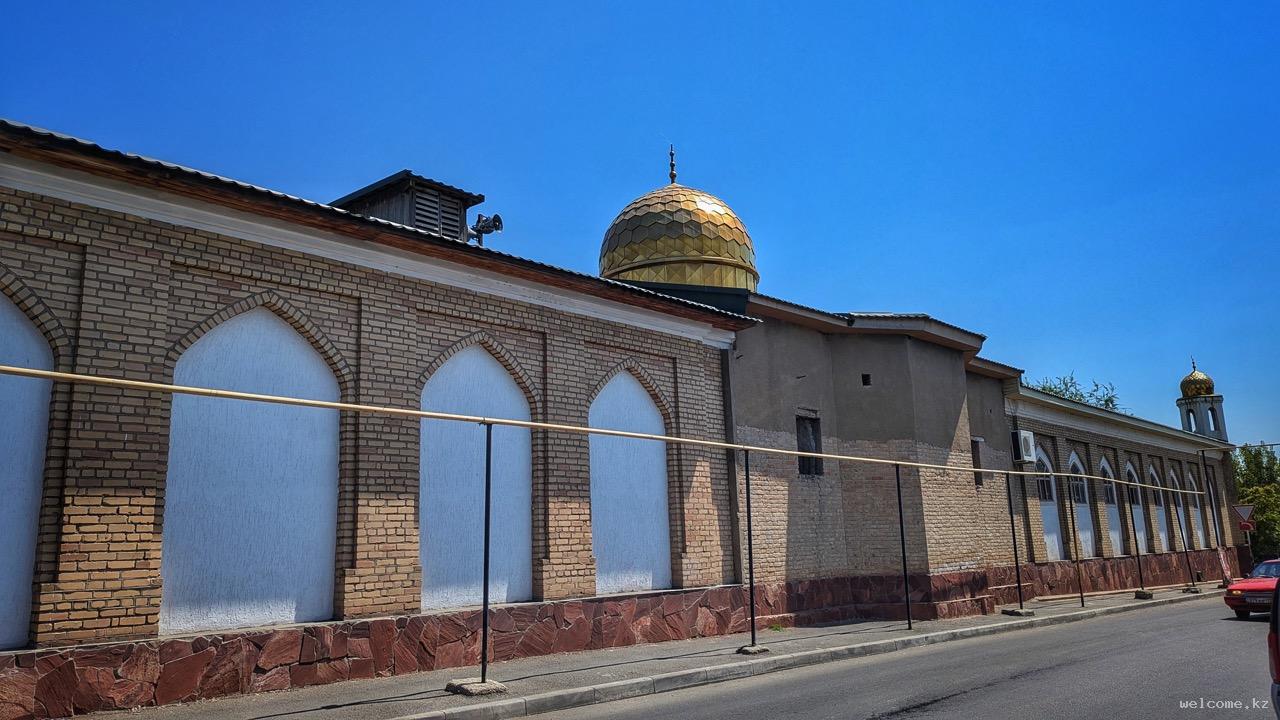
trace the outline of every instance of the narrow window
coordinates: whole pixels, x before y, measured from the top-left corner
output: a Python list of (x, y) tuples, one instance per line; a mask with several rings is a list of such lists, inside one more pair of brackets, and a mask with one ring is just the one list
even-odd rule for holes
[(1191, 432), (1198, 432), (1199, 430), (1194, 412), (1195, 411), (1189, 410), (1187, 412), (1188, 427)]
[[(1053, 502), (1055, 497), (1053, 486), (1053, 478), (1047, 475), (1041, 475), (1036, 478), (1037, 488), (1037, 493), (1039, 500), (1047, 502)], [(1037, 460), (1036, 467), (1037, 472), (1048, 473), (1050, 472), (1048, 465), (1042, 461)]]
[(1080, 504), (1087, 504), (1088, 502), (1084, 481), (1078, 478), (1071, 480), (1071, 491), (1073, 502)]
[(1216, 414), (1216, 410), (1213, 408), (1208, 408), (1208, 419), (1209, 431), (1214, 432), (1218, 432), (1218, 420)]
[(1104, 500), (1107, 505), (1117, 505), (1117, 497), (1114, 483), (1106, 483), (1104, 486)]
[[(822, 453), (820, 420), (814, 417), (796, 416), (797, 436), (797, 449), (801, 452)], [(823, 463), (822, 458), (806, 457), (799, 457), (798, 469), (801, 475), (823, 475)]]
[(872, 378), (871, 374), (865, 373), (861, 375), (862, 385), (865, 386), (872, 386)]
[(972, 463), (975, 470), (974, 477), (975, 486), (980, 487), (984, 484), (984, 474), (981, 470), (983, 466), (981, 457), (984, 438), (971, 438), (971, 449)]
[(1221, 546), (1223, 542), (1223, 531), (1220, 512), (1219, 511), (1218, 498), (1214, 468), (1210, 466), (1205, 466), (1206, 480), (1206, 486), (1209, 493), (1210, 505), (1214, 521), (1213, 525), (1216, 531), (1216, 538), (1218, 546)]

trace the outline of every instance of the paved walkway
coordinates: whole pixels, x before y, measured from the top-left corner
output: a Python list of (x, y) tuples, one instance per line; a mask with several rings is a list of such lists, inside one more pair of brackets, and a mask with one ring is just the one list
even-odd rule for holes
[[(185, 720), (189, 718), (216, 718), (224, 720), (259, 720), (283, 718), (382, 720), (437, 717), (513, 717), (731, 679), (948, 640), (1088, 619), (1100, 615), (1157, 607), (1168, 603), (1196, 600), (1218, 602), (1221, 591), (1202, 584), (1203, 595), (1185, 595), (1175, 588), (1157, 591), (1153, 600), (1135, 601), (1131, 593), (1087, 597), (1084, 611), (1076, 598), (1028, 602), (1036, 617), (1016, 618), (999, 614), (940, 621), (917, 622), (911, 631), (900, 621), (865, 621), (828, 626), (759, 631), (759, 642), (771, 648), (769, 653), (750, 658), (734, 652), (750, 638), (742, 634), (528, 658), (491, 665), (490, 676), (509, 687), (505, 695), (469, 698), (448, 694), (443, 689), (448, 680), (479, 675), (476, 667), (451, 669), (191, 703), (131, 712), (128, 717), (144, 720)], [(104, 720), (124, 716), (124, 712), (97, 714)]]

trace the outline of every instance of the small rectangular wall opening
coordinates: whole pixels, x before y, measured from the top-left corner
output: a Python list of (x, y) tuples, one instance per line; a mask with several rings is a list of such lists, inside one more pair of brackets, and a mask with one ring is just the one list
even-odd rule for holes
[(972, 465), (975, 470), (974, 475), (975, 487), (982, 487), (984, 483), (985, 474), (981, 471), (983, 466), (981, 456), (984, 438), (979, 437), (971, 438), (971, 445)]
[[(796, 423), (797, 449), (802, 452), (809, 452), (822, 453), (822, 448), (820, 420), (816, 417), (796, 416)], [(802, 475), (823, 475), (823, 458), (798, 457), (798, 472)]]

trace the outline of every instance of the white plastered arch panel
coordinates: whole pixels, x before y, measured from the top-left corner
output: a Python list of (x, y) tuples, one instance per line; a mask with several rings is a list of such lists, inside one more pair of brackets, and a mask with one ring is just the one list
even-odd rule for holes
[[(1094, 557), (1097, 553), (1097, 542), (1091, 504), (1092, 497), (1089, 480), (1078, 477), (1069, 477), (1067, 484), (1070, 489), (1070, 500), (1082, 558)], [(1089, 474), (1084, 471), (1085, 465), (1073, 450), (1068, 461), (1068, 472), (1080, 475)]]
[[(172, 404), (168, 474), (166, 478), (161, 574), (163, 579), (160, 632), (167, 634), (328, 619), (332, 617), (339, 461), (339, 413), (331, 410), (174, 394)], [(339, 384), (325, 358), (285, 320), (261, 306), (235, 316), (212, 328), (183, 352), (175, 366), (174, 383), (329, 401), (340, 400)]]
[[(0, 466), (0, 492), (4, 498), (0, 505), (0, 649), (26, 646), (29, 637), (33, 574), (38, 527), (38, 520), (47, 442), (51, 381), (0, 374)], [(48, 341), (26, 314), (5, 295), (0, 294), (0, 364), (47, 370), (54, 370), (54, 357)]]
[[(421, 598), (423, 610), (480, 604), (482, 584), (485, 442), (484, 427), (478, 424), (439, 420), (422, 420), (420, 453), (419, 552), (423, 575)], [(490, 597), (494, 602), (514, 602), (532, 599), (532, 471), (531, 434), (527, 428), (493, 426)], [(452, 354), (428, 379), (422, 391), (421, 408), (429, 411), (524, 420), (532, 418), (526, 394), (503, 364), (480, 344), (471, 344)]]
[[(1143, 488), (1136, 485), (1128, 485), (1126, 489), (1126, 496), (1128, 501), (1130, 516), (1133, 522), (1137, 547), (1135, 554), (1151, 551), (1151, 546), (1148, 540), (1146, 517), (1146, 507), (1142, 494)], [(1131, 483), (1141, 483), (1140, 476), (1132, 463), (1127, 461), (1125, 467), (1125, 479)]]
[[(1113, 555), (1123, 555), (1127, 553), (1127, 540), (1121, 520), (1121, 503), (1125, 496), (1116, 482), (1107, 482), (1104, 486), (1104, 504), (1108, 525), (1108, 534), (1110, 539)], [(1104, 477), (1112, 479), (1117, 478), (1114, 471), (1106, 457), (1102, 457), (1099, 464), (1099, 474)]]
[[(591, 435), (590, 442), (592, 544), (597, 566), (597, 593), (602, 594), (668, 588), (672, 582), (670, 540), (667, 453), (666, 443), (658, 441)], [(625, 370), (616, 373), (600, 391), (590, 405), (588, 423), (594, 427), (661, 435), (666, 433), (664, 418), (649, 392), (635, 376)]]
[[(1172, 548), (1170, 542), (1168, 510), (1166, 506), (1165, 497), (1166, 493), (1162, 490), (1150, 489), (1151, 497), (1151, 511), (1156, 515), (1159, 546), (1154, 551), (1159, 552), (1169, 552)], [(1162, 488), (1164, 484), (1154, 466), (1148, 466), (1148, 478), (1149, 484)]]

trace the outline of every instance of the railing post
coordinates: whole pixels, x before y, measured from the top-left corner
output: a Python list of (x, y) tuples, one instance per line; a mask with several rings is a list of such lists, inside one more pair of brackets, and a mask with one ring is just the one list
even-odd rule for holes
[[(1180, 535), (1183, 542), (1183, 555), (1187, 573), (1187, 579), (1190, 587), (1184, 588), (1183, 592), (1190, 593), (1199, 593), (1200, 591), (1195, 581), (1189, 557), (1189, 534), (1186, 525), (1190, 523), (1186, 522), (1190, 515), (1190, 509), (1187, 505), (1186, 497), (1182, 497), (1183, 493), (1176, 493), (1178, 503), (1174, 507), (1174, 516), (1178, 522)], [(1182, 513), (1176, 512), (1181, 505)]]
[(450, 692), (470, 696), (505, 692), (507, 687), (496, 681), (489, 681), (487, 675), (489, 660), (491, 528), (492, 464), (492, 423), (483, 419), (480, 422), (485, 430), (484, 494), (482, 559), (482, 608), (481, 653), (480, 660), (481, 674), (479, 679), (469, 678), (448, 681), (445, 689)]
[(1076, 505), (1070, 479), (1067, 483), (1068, 492), (1066, 500), (1069, 507), (1069, 515), (1072, 537), (1072, 551), (1076, 572), (1079, 597), (1081, 608), (1085, 607), (1080, 558), (1081, 551), (1076, 523)]
[(1200, 471), (1203, 488), (1201, 517), (1204, 522), (1206, 514), (1203, 509), (1204, 504), (1208, 501), (1210, 514), (1208, 519), (1212, 522), (1206, 522), (1206, 538), (1213, 538), (1212, 548), (1222, 547), (1222, 539), (1218, 531), (1219, 513), (1217, 505), (1217, 492), (1210, 487), (1209, 473), (1205, 451), (1202, 448), (1199, 452), (1201, 460)]
[[(1152, 594), (1145, 589), (1145, 582), (1142, 558), (1143, 549), (1135, 526), (1134, 537), (1140, 587), (1135, 593), (1135, 599), (1152, 599)], [(1152, 520), (1146, 500), (1145, 488), (1139, 485), (1137, 489), (1139, 500), (1139, 506), (1142, 511), (1143, 523), (1149, 527), (1144, 528), (1144, 533), (1149, 539), (1151, 535), (1148, 531)], [(1132, 511), (1130, 507), (1130, 519), (1132, 522)], [(1154, 519), (1157, 523), (1157, 534), (1158, 532), (1158, 519)]]
[(485, 465), (484, 488), (483, 552), (482, 631), (481, 666), (481, 684), (487, 683), (488, 651), (489, 646), (490, 584), (491, 504), (492, 466), (492, 424), (485, 423)]
[[(1140, 586), (1140, 590), (1145, 590), (1145, 583), (1142, 560), (1143, 548), (1135, 525), (1134, 532), (1134, 543)], [(1145, 521), (1147, 514), (1141, 488), (1139, 488), (1139, 504), (1142, 511), (1142, 515)], [(1130, 507), (1129, 514), (1130, 524), (1133, 525), (1133, 519), (1132, 510)], [(1144, 527), (1144, 537), (1146, 534)], [(1126, 495), (1128, 494), (1126, 489)]]
[(765, 647), (757, 645), (757, 613), (755, 593), (753, 541), (751, 484), (749, 450), (743, 449), (744, 465), (744, 482), (745, 496), (747, 557), (750, 624), (750, 632), (751, 638), (750, 645), (740, 648), (739, 652), (745, 654), (756, 654), (766, 651)]
[(900, 470), (900, 464), (894, 463), (899, 521), (902, 574), (904, 585), (904, 597), (907, 617), (908, 629), (913, 628), (906, 545), (905, 534), (905, 525)]
[(1020, 558), (1012, 495), (1010, 474), (1005, 472), (1006, 488), (1012, 543), (1019, 611), (1024, 609), (1024, 598), (1020, 565)]

